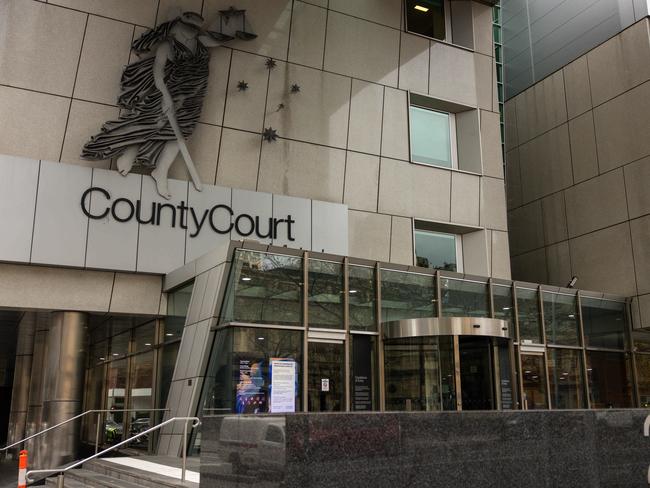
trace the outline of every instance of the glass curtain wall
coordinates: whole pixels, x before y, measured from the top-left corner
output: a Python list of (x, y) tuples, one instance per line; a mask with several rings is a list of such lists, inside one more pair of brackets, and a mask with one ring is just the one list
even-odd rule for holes
[[(101, 416), (100, 443), (112, 444), (141, 431), (162, 420), (163, 412), (151, 412), (155, 408), (165, 408), (193, 285), (190, 283), (168, 294), (167, 316), (164, 321), (148, 317), (126, 316), (91, 316), (89, 336), (89, 352), (86, 373), (86, 386), (83, 410), (97, 409), (116, 410)], [(97, 416), (85, 416), (82, 425), (83, 441), (94, 444), (97, 426)], [(131, 448), (152, 449), (156, 440), (145, 436), (130, 444)], [(121, 412), (117, 410), (133, 410), (129, 412)]]
[[(205, 413), (252, 413), (273, 412), (273, 395), (284, 392), (282, 411), (450, 410), (463, 403), (468, 408), (502, 408), (555, 409), (624, 407), (634, 405), (633, 361), (636, 357), (639, 394), (650, 405), (650, 338), (638, 338), (632, 358), (625, 303), (571, 292), (529, 287), (499, 280), (482, 282), (449, 272), (382, 268), (343, 258), (339, 261), (293, 256), (239, 249), (235, 252), (201, 403)], [(493, 384), (490, 397), (477, 402), (467, 396), (458, 402), (454, 369), (453, 338), (444, 336), (383, 341), (379, 334), (379, 323), (405, 319), (432, 317), (491, 317), (507, 321), (511, 343), (486, 339), (484, 355), (482, 344), (459, 343), (459, 349), (476, 352), (476, 364)], [(99, 342), (95, 346), (103, 355), (117, 353), (116, 361), (123, 357), (119, 342), (111, 346)], [(469, 379), (474, 370), (469, 363), (459, 373)], [(275, 365), (286, 376), (273, 379)], [(335, 334), (341, 339), (322, 339), (322, 334)], [(476, 383), (476, 391), (488, 391), (483, 383)]]

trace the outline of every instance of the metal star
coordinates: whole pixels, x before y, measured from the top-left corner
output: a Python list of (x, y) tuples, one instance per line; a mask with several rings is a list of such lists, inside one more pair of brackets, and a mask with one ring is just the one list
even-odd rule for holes
[(300, 86), (297, 84), (295, 83), (291, 85), (290, 89), (291, 93), (296, 93), (300, 92)]
[(269, 57), (266, 61), (265, 64), (267, 68), (268, 69), (270, 70), (276, 67), (276, 63), (275, 60)]
[(239, 91), (243, 91), (247, 90), (249, 86), (248, 83), (243, 80), (242, 80), (238, 82), (237, 87)]
[(277, 131), (271, 127), (267, 127), (269, 128), (265, 128), (262, 134), (263, 138), (263, 140), (265, 140), (270, 143), (277, 140)]

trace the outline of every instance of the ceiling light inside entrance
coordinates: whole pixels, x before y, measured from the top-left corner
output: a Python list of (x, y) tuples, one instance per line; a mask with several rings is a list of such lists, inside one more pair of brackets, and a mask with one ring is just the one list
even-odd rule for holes
[(423, 12), (428, 12), (429, 8), (419, 5), (415, 5), (414, 9)]

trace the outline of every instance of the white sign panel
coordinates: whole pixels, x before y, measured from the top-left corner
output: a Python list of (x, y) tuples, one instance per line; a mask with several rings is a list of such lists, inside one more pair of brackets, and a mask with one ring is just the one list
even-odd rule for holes
[(214, 186), (204, 184), (202, 192), (196, 192), (187, 181), (169, 180), (172, 196), (170, 201), (160, 197), (150, 175), (130, 175), (124, 178), (114, 171), (43, 161), (28, 160), (0, 155), (0, 171), (5, 178), (0, 186), (0, 198), (0, 222), (4, 235), (17, 237), (3, 241), (0, 247), (0, 261), (72, 266), (85, 268), (165, 274), (232, 240), (250, 239), (279, 246), (347, 255), (348, 218), (346, 205)]
[(290, 359), (271, 359), (271, 391), (270, 412), (275, 413), (295, 413), (296, 405), (295, 399), (296, 395), (296, 364), (294, 360)]

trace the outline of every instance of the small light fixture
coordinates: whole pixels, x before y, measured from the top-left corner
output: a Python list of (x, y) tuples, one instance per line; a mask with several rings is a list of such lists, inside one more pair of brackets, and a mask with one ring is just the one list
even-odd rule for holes
[(174, 335), (173, 333), (166, 333), (165, 335), (168, 337), (170, 337)]
[(99, 360), (103, 360), (102, 361), (106, 359), (104, 357), (100, 357)]
[(247, 282), (252, 280), (252, 278), (248, 277), (242, 277), (242, 281), (246, 281)]
[(576, 284), (578, 279), (577, 276), (572, 276), (571, 280), (569, 282), (566, 287), (567, 288), (574, 288)]
[(414, 9), (423, 12), (428, 12), (429, 10), (430, 9), (421, 5), (416, 5), (415, 4)]
[(575, 315), (574, 314), (570, 314), (569, 313), (568, 318), (573, 319), (575, 318)]
[(357, 293), (357, 290), (351, 289), (353, 290), (349, 290), (350, 295), (351, 294), (353, 294)]
[(146, 343), (143, 345), (147, 346), (151, 346), (151, 343)]
[(119, 353), (112, 353), (113, 356), (119, 356)]
[(262, 341), (266, 339), (263, 337), (260, 337), (256, 338), (260, 341)]
[(511, 307), (503, 307), (502, 310), (506, 311), (511, 309)]

